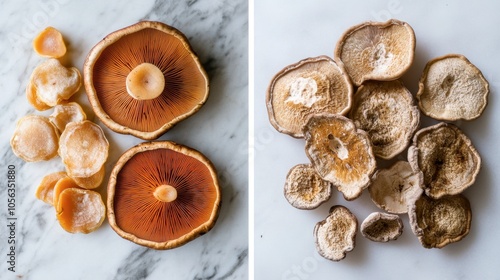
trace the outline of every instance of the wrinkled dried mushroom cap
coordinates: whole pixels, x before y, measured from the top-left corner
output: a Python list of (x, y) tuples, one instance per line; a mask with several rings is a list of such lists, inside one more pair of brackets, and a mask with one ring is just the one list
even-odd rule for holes
[(311, 114), (319, 113), (344, 114), (350, 109), (353, 90), (349, 78), (343, 69), (336, 64), (332, 59), (326, 56), (320, 56), (318, 57), (305, 59), (295, 64), (288, 66), (275, 75), (270, 84), (267, 93), (266, 101), (270, 122), (279, 132), (285, 133), (297, 138), (303, 137), (302, 129)]
[(409, 211), (410, 224), (415, 235), (416, 235), (424, 248), (441, 248), (451, 243), (459, 241), (465, 237), (469, 233), (472, 215), (469, 200), (462, 195), (445, 196), (439, 199), (435, 200), (423, 195), (419, 198)]
[(62, 228), (71, 233), (82, 233), (86, 234), (97, 230), (103, 223), (105, 217), (106, 209), (104, 203), (100, 194), (94, 191), (76, 188), (68, 188), (61, 192), (56, 209), (57, 213), (57, 218)]
[(330, 199), (332, 186), (330, 182), (325, 181), (318, 175), (313, 167), (309, 164), (300, 164), (293, 167), (292, 168), (287, 175), (284, 191), (285, 199), (293, 206), (299, 209), (313, 209), (318, 207), (322, 203)]
[(440, 120), (454, 121), (459, 119), (468, 120), (476, 119), (480, 116), (487, 104), (487, 99), (489, 92), (489, 85), (478, 68), (471, 63), (464, 55), (450, 54), (430, 60), (427, 64), (419, 83), (419, 90), (416, 96), (419, 101), (419, 106), (423, 113), (433, 118)]
[(35, 196), (39, 199), (50, 205), (54, 205), (54, 188), (57, 182), (61, 179), (67, 177), (66, 172), (62, 171), (58, 172), (51, 173), (43, 177), (36, 191)]
[(33, 115), (29, 115), (20, 119), (17, 124), (13, 135), (10, 141), (11, 147), (15, 155), (28, 162), (34, 162), (48, 160), (56, 156), (58, 148), (59, 136), (57, 129), (49, 120), (47, 117)]
[(107, 36), (91, 50), (84, 65), (84, 78), (87, 95), (96, 114), (106, 125), (116, 132), (133, 135), (143, 139), (156, 139), (178, 122), (197, 112), (207, 99), (209, 82), (207, 75), (185, 36), (178, 30), (159, 22), (144, 21), (111, 33)]
[(419, 125), (420, 114), (418, 108), (414, 104), (412, 95), (401, 82), (397, 81), (380, 82), (378, 81), (368, 81), (359, 87), (354, 97), (353, 105), (349, 115), (357, 127), (366, 131), (371, 139), (374, 155), (384, 159), (390, 159), (406, 149), (414, 133), (417, 129)]
[(44, 57), (58, 58), (63, 56), (66, 52), (66, 46), (63, 39), (62, 34), (58, 30), (53, 27), (49, 26), (43, 30), (37, 35), (33, 41), (33, 48), (36, 53)]
[(369, 138), (366, 132), (356, 128), (353, 122), (345, 117), (337, 115), (328, 115), (322, 114), (312, 116), (309, 120), (304, 128), (304, 132), (306, 143), (306, 153), (320, 177), (334, 184), (343, 194), (346, 200), (352, 200), (358, 197), (368, 185), (370, 181), (370, 177), (376, 169), (376, 163)]
[(373, 241), (378, 242), (386, 242), (390, 241), (395, 240), (402, 234), (403, 228), (403, 224), (401, 219), (398, 215), (379, 212), (374, 212), (369, 215), (361, 224), (361, 232), (363, 236)]
[(316, 224), (313, 232), (316, 242), (316, 248), (319, 254), (325, 258), (334, 261), (339, 261), (345, 258), (347, 252), (352, 251), (355, 246), (355, 240), (358, 227), (358, 222), (356, 217), (344, 206), (337, 205), (330, 208), (330, 213), (326, 219)]
[(86, 120), (86, 115), (82, 108), (78, 103), (74, 102), (65, 103), (61, 104), (55, 106), (52, 114), (50, 115), (49, 119), (58, 129), (61, 133), (65, 129), (66, 125), (71, 122), (80, 122)]
[(216, 172), (210, 161), (200, 153), (190, 148), (166, 141), (139, 144), (122, 155), (112, 171), (108, 185), (108, 220), (113, 229), (122, 237), (140, 245), (156, 249), (170, 249), (180, 246), (209, 231), (214, 225), (218, 215), (220, 204), (220, 192)]
[(414, 31), (408, 23), (392, 19), (386, 22), (367, 22), (354, 26), (345, 32), (337, 44), (335, 51), (335, 58), (341, 61), (344, 65), (347, 72), (355, 85), (360, 86), (364, 81), (371, 80), (387, 81), (397, 79), (403, 75), (409, 68), (413, 61), (416, 42)]
[(409, 163), (405, 161), (399, 161), (387, 169), (380, 169), (376, 171), (372, 178), (372, 182), (368, 188), (372, 201), (380, 208), (390, 213), (397, 214), (402, 214), (407, 213), (408, 207), (414, 203), (419, 198), (423, 191), (420, 185), (420, 181), (418, 177), (422, 173), (414, 171)]
[(427, 195), (433, 198), (437, 198), (447, 195), (451, 195), (460, 193), (473, 184), (480, 169), (481, 163), (481, 157), (472, 144), (470, 139), (457, 127), (451, 124), (444, 123), (440, 123), (433, 126), (422, 129), (415, 134), (412, 145), (409, 149), (408, 154), (408, 160), (414, 170), (422, 171), (421, 184), (424, 188)]

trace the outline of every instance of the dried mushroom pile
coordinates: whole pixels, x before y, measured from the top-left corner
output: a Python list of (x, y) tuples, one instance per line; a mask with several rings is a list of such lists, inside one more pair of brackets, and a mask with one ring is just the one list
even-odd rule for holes
[[(468, 137), (456, 126), (447, 122), (478, 119), (486, 105), (490, 87), (479, 70), (462, 55), (451, 54), (431, 60), (425, 68), (419, 83), (419, 90), (415, 98), (399, 79), (413, 64), (416, 40), (414, 32), (409, 24), (395, 19), (384, 22), (365, 22), (347, 30), (337, 43), (333, 59), (326, 56), (305, 59), (284, 69), (274, 76), (268, 88), (266, 103), (271, 124), (280, 132), (305, 140), (305, 151), (311, 163), (295, 165), (287, 176), (284, 194), (290, 205), (300, 209), (313, 209), (329, 199), (333, 185), (341, 192), (346, 200), (355, 200), (367, 188), (374, 204), (383, 211), (370, 214), (360, 225), (361, 234), (370, 240), (384, 242), (397, 239), (404, 227), (399, 214), (408, 214), (412, 230), (424, 248), (441, 248), (466, 236), (470, 229), (471, 211), (469, 202), (462, 192), (474, 183), (481, 165), (481, 158)], [(337, 205), (332, 207), (327, 218), (316, 225), (314, 232), (318, 252), (327, 259), (338, 261), (354, 248), (356, 233), (359, 228), (357, 218), (344, 206)], [(420, 112), (443, 122), (420, 129)], [(383, 160), (393, 160), (393, 165), (387, 169), (379, 167)], [(396, 157), (408, 149), (407, 160), (395, 161)]]

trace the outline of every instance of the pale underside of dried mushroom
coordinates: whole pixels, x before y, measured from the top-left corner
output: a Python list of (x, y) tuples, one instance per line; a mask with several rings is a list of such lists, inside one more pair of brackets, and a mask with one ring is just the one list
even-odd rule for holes
[(361, 232), (363, 236), (373, 241), (378, 242), (386, 242), (390, 241), (395, 240), (402, 234), (403, 228), (403, 224), (401, 219), (398, 215), (385, 213), (381, 212), (374, 212), (369, 215), (361, 224)]
[(422, 129), (417, 132), (414, 137), (413, 142), (408, 151), (408, 160), (414, 170), (422, 172), (421, 182), (426, 194), (432, 198), (439, 198), (446, 195), (452, 195), (460, 193), (474, 183), (481, 166), (481, 159), (479, 154), (472, 144), (471, 140), (457, 127), (451, 124), (444, 123), (440, 123), (433, 126)]
[(357, 127), (366, 131), (370, 137), (373, 147), (374, 154), (383, 159), (390, 159), (406, 149), (414, 133), (419, 126), (420, 114), (418, 109), (414, 104), (412, 95), (401, 82), (397, 81), (380, 82), (378, 81), (368, 81), (359, 87), (354, 97), (353, 106), (348, 116), (355, 122)]
[(317, 174), (314, 168), (309, 164), (300, 164), (293, 167), (292, 168), (287, 175), (284, 191), (285, 199), (293, 206), (299, 209), (313, 209), (318, 207), (322, 203), (330, 199), (332, 186), (331, 183), (323, 180)]
[(285, 133), (297, 138), (302, 138), (303, 134), (302, 129), (309, 117), (316, 113), (346, 114), (350, 108), (353, 91), (349, 78), (343, 69), (337, 65), (337, 63), (327, 56), (320, 56), (318, 57), (305, 59), (295, 64), (288, 66), (275, 75), (270, 84), (267, 92), (266, 101), (270, 122), (279, 132)]
[(460, 120), (472, 120), (478, 118), (482, 113), (487, 104), (487, 99), (489, 92), (489, 85), (479, 69), (470, 62), (464, 55), (450, 54), (432, 60), (427, 63), (422, 76), (419, 82), (419, 90), (416, 96), (419, 101), (419, 106), (423, 113), (435, 119), (451, 121)]
[(361, 85), (364, 81), (371, 80), (385, 81), (398, 79), (408, 70), (413, 61), (416, 41), (414, 32), (410, 25), (404, 22), (393, 19), (386, 22), (367, 22), (354, 26), (345, 32), (336, 45), (335, 54), (335, 59), (342, 61), (349, 75), (356, 86)]

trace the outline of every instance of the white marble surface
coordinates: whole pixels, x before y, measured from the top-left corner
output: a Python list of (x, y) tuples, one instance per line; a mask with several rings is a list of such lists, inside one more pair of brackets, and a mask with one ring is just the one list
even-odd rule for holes
[[(0, 219), (2, 223), (0, 234), (0, 279), (248, 279), (248, 218), (247, 154), (248, 118), (247, 111), (248, 5), (247, 1), (205, 0), (175, 1), (84, 1), (70, 0), (12, 1), (0, 0), (0, 86), (3, 97), (0, 102), (0, 145), (2, 181), (0, 191)], [(25, 163), (11, 152), (9, 141), (17, 120), (28, 113), (49, 115), (52, 111), (36, 112), (25, 99), (25, 88), (32, 69), (43, 59), (35, 54), (31, 47), (31, 41), (38, 32), (49, 25), (56, 27), (63, 33), (69, 48), (69, 62), (82, 70), (83, 62), (91, 47), (112, 31), (135, 23), (141, 20), (157, 20), (176, 27), (188, 37), (210, 77), (211, 94), (207, 102), (198, 113), (180, 123), (160, 138), (170, 140), (190, 146), (204, 153), (214, 164), (218, 171), (222, 189), (222, 209), (215, 227), (207, 234), (181, 247), (172, 250), (158, 251), (142, 247), (119, 237), (105, 222), (99, 230), (88, 235), (67, 233), (59, 226), (53, 209), (35, 198), (34, 193), (37, 185), (45, 174), (64, 169), (59, 158), (47, 162)], [(8, 271), (7, 193), (7, 165), (15, 165), (16, 174), (16, 272)], [(105, 127), (94, 116), (83, 89), (73, 98), (82, 104), (89, 117), (104, 127), (106, 135), (111, 144), (110, 156), (106, 165), (108, 174), (119, 156), (127, 149), (143, 141), (132, 136), (118, 135)], [(105, 183), (100, 190), (105, 192)]]
[[(371, 1), (318, 1), (281, 0), (271, 1), (255, 0), (255, 217), (255, 279), (482, 279), (500, 279), (498, 260), (500, 225), (498, 218), (500, 211), (499, 169), (500, 165), (498, 144), (500, 115), (498, 94), (500, 85), (499, 59), (500, 39), (496, 31), (500, 25), (498, 14), (500, 4), (496, 1), (413, 1), (393, 0)], [(474, 121), (456, 123), (471, 139), (482, 156), (483, 164), (476, 183), (463, 193), (470, 199), (473, 213), (471, 232), (465, 239), (441, 249), (424, 249), (411, 232), (407, 216), (402, 215), (405, 228), (402, 236), (397, 240), (386, 244), (372, 242), (358, 234), (355, 249), (340, 262), (336, 263), (323, 259), (316, 253), (312, 232), (315, 224), (326, 217), (330, 206), (340, 204), (349, 207), (361, 222), (370, 212), (378, 210), (371, 201), (366, 191), (356, 200), (347, 203), (337, 191), (330, 200), (317, 209), (309, 211), (296, 209), (289, 205), (283, 196), (283, 184), (288, 170), (296, 164), (308, 162), (304, 149), (304, 141), (277, 132), (269, 123), (265, 106), (265, 91), (273, 75), (286, 66), (307, 57), (322, 55), (333, 56), (334, 47), (341, 34), (349, 27), (367, 20), (387, 20), (391, 16), (408, 22), (414, 28), (417, 38), (416, 55), (414, 64), (402, 80), (412, 93), (416, 93), (418, 80), (426, 62), (432, 58), (449, 53), (460, 53), (465, 55), (481, 70), (490, 83), (491, 89), (489, 104), (481, 117)], [(424, 127), (434, 122), (427, 118), (422, 118)]]

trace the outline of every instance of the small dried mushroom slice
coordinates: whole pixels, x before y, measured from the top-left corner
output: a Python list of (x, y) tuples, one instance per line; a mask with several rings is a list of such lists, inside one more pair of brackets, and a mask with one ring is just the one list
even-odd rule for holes
[(53, 201), (54, 195), (54, 188), (57, 182), (61, 179), (67, 177), (66, 172), (62, 171), (58, 172), (51, 173), (43, 177), (36, 191), (35, 196), (39, 199), (50, 205), (54, 205), (54, 199)]
[(352, 27), (344, 33), (336, 45), (335, 54), (335, 59), (342, 61), (347, 72), (356, 86), (361, 85), (364, 81), (371, 80), (385, 81), (398, 79), (408, 70), (413, 61), (416, 41), (414, 32), (410, 25), (404, 22), (392, 19), (386, 22), (366, 22)]
[(284, 191), (285, 199), (294, 207), (301, 209), (313, 209), (318, 207), (322, 203), (330, 199), (332, 186), (330, 182), (325, 181), (319, 177), (314, 168), (309, 164), (299, 164), (292, 168), (287, 175)]
[(404, 214), (408, 212), (408, 207), (414, 203), (421, 195), (423, 191), (420, 185), (420, 181), (418, 177), (422, 173), (414, 171), (409, 163), (405, 161), (399, 161), (387, 169), (378, 169), (372, 177), (372, 181), (368, 189), (372, 200), (378, 207), (390, 213), (397, 214)]
[(316, 249), (321, 256), (332, 261), (339, 261), (345, 258), (347, 252), (352, 251), (355, 246), (355, 240), (358, 227), (358, 222), (356, 217), (344, 206), (337, 205), (330, 208), (330, 213), (326, 219), (317, 223), (313, 232), (316, 242)]
[(42, 31), (37, 35), (33, 41), (33, 48), (36, 53), (44, 57), (58, 58), (63, 56), (66, 52), (66, 46), (63, 39), (62, 34), (55, 28), (49, 26)]
[(311, 117), (304, 128), (304, 132), (306, 143), (306, 153), (315, 169), (321, 178), (332, 183), (342, 192), (346, 200), (352, 200), (358, 197), (369, 184), (371, 176), (375, 170), (376, 166), (376, 161), (372, 151), (370, 140), (366, 132), (356, 128), (353, 122), (349, 119), (345, 117), (337, 115), (320, 114)]
[(99, 171), (89, 177), (72, 177), (72, 178), (79, 187), (86, 189), (94, 189), (100, 186), (102, 183), (105, 176), (105, 165), (103, 165)]
[(460, 195), (445, 196), (439, 199), (435, 200), (424, 195), (409, 209), (409, 219), (412, 230), (419, 240), (424, 248), (441, 248), (451, 243), (459, 241), (465, 237), (469, 233), (472, 215), (471, 211), (470, 204), (467, 198), (459, 194)]
[(419, 106), (424, 114), (433, 118), (440, 120), (453, 121), (462, 119), (465, 120), (472, 120), (478, 118), (482, 113), (487, 104), (487, 99), (489, 92), (489, 85), (479, 69), (470, 62), (467, 58), (462, 55), (456, 54), (449, 54), (432, 60), (427, 63), (422, 76), (419, 82), (419, 90), (416, 96), (419, 101)]
[(29, 82), (26, 89), (26, 97), (28, 101), (36, 110), (40, 111), (44, 111), (50, 109), (51, 107), (43, 102), (38, 98), (36, 89), (33, 84)]
[(369, 215), (361, 224), (361, 232), (363, 236), (370, 240), (377, 242), (386, 242), (390, 241), (395, 240), (402, 234), (403, 228), (403, 224), (401, 219), (398, 215), (379, 212), (374, 212)]
[(73, 179), (67, 176), (60, 178), (55, 184), (53, 190), (53, 205), (57, 207), (60, 195), (65, 189), (74, 188), (80, 188)]
[(424, 188), (426, 195), (432, 198), (439, 198), (445, 195), (452, 195), (460, 193), (473, 184), (479, 172), (481, 164), (481, 159), (479, 154), (474, 147), (470, 139), (457, 127), (451, 124), (444, 123), (440, 123), (433, 126), (422, 129), (417, 132), (414, 137), (413, 142), (408, 151), (408, 160), (414, 170), (421, 171), (420, 181), (420, 185)]
[(353, 106), (349, 114), (349, 116), (354, 122), (357, 127), (366, 131), (371, 139), (374, 155), (384, 159), (390, 159), (406, 149), (414, 133), (417, 129), (419, 125), (420, 114), (418, 108), (414, 105), (413, 96), (400, 81), (390, 81), (386, 82), (372, 81), (367, 81), (359, 88), (354, 96)]
[(29, 115), (20, 119), (17, 124), (13, 135), (10, 141), (12, 149), (15, 155), (28, 162), (33, 162), (51, 159), (57, 155), (59, 136), (58, 132), (55, 126), (51, 123), (47, 117), (33, 115)]
[(61, 104), (55, 106), (53, 112), (49, 118), (52, 123), (57, 127), (60, 132), (62, 132), (68, 123), (73, 122), (80, 122), (86, 120), (86, 115), (82, 108), (78, 103), (74, 102), (65, 103)]
[(267, 92), (266, 103), (270, 121), (273, 126), (280, 132), (285, 133), (297, 138), (303, 138), (302, 128), (312, 114), (318, 113), (345, 114), (350, 109), (353, 89), (348, 76), (345, 72), (337, 63), (327, 56), (318, 56), (320, 57), (308, 58), (288, 66), (275, 75), (270, 84)]
[(57, 218), (62, 228), (71, 233), (82, 233), (86, 234), (94, 231), (100, 227), (104, 220), (106, 211), (104, 203), (100, 194), (94, 191), (76, 188), (68, 188), (61, 192), (56, 210), (57, 214)]

